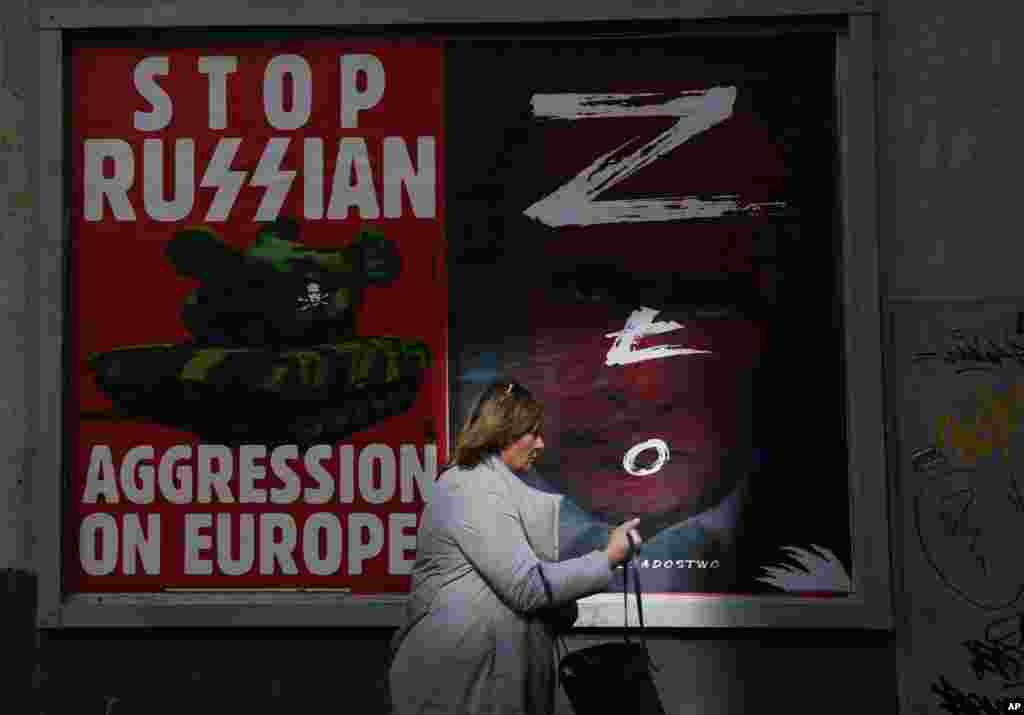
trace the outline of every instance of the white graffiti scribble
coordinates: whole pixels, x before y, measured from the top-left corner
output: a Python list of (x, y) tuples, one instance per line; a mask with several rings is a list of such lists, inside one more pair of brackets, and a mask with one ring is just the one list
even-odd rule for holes
[(614, 338), (614, 343), (607, 353), (605, 366), (626, 365), (648, 360), (683, 355), (710, 353), (710, 351), (685, 348), (680, 345), (661, 345), (640, 349), (635, 347), (636, 342), (646, 336), (670, 332), (682, 329), (682, 325), (674, 321), (663, 321), (653, 322), (654, 317), (661, 311), (652, 308), (642, 307), (632, 312), (621, 331), (605, 334), (606, 338)]
[(798, 565), (783, 564), (761, 567), (768, 575), (756, 579), (788, 592), (803, 591), (821, 591), (852, 592), (851, 579), (844, 566), (831, 551), (820, 546), (811, 545), (810, 550), (800, 547), (791, 546), (782, 548)]
[[(647, 476), (658, 472), (669, 461), (670, 451), (667, 444), (663, 440), (654, 438), (635, 445), (627, 451), (623, 459), (623, 468), (630, 474), (634, 476)], [(639, 454), (652, 448), (657, 452), (657, 456), (653, 463), (646, 467), (636, 467), (636, 459)]]

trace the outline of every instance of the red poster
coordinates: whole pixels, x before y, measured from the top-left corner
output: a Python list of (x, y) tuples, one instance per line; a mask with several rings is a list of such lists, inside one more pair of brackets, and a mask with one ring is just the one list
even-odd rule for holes
[(69, 592), (258, 588), (326, 588), (378, 594), (407, 592), (418, 513), (447, 452), (446, 322), (448, 313), (443, 232), (442, 50), (426, 43), (291, 40), (250, 45), (171, 48), (80, 45), (71, 63), (71, 214), (68, 426), (70, 479), (66, 493), (64, 588)]

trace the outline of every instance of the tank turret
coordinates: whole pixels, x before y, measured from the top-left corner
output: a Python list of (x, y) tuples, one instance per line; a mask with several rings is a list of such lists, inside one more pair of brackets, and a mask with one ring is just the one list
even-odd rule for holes
[(179, 274), (199, 281), (199, 285), (187, 298), (182, 308), (181, 319), (198, 344), (230, 346), (297, 346), (317, 344), (353, 337), (356, 333), (355, 318), (368, 285), (387, 285), (400, 273), (398, 249), (378, 232), (364, 231), (348, 246), (332, 249), (310, 249), (301, 244), (291, 221), (279, 221), (263, 230), (244, 252), (229, 246), (207, 228), (181, 230), (167, 243), (166, 256)]
[(421, 340), (383, 336), (358, 336), (356, 318), (368, 286), (390, 284), (402, 270), (398, 248), (378, 231), (363, 230), (349, 245), (326, 249), (305, 247), (298, 239), (298, 226), (291, 220), (280, 220), (263, 229), (245, 251), (233, 248), (207, 227), (179, 230), (166, 246), (165, 255), (178, 273), (199, 283), (182, 305), (181, 318), (193, 339), (188, 343), (120, 347), (92, 356), (90, 361), (98, 387), (112, 399), (118, 412), (180, 426), (215, 440), (303, 441), (347, 434), (408, 409), (414, 402), (430, 360), (429, 348)]

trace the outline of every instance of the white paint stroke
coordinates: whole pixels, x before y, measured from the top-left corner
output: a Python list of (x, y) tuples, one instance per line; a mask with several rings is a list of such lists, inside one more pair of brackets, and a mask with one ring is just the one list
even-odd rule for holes
[(699, 113), (706, 102), (706, 96), (710, 90), (695, 90), (671, 94), (663, 93), (641, 93), (623, 94), (601, 93), (573, 93), (535, 94), (530, 101), (534, 117), (567, 120), (594, 118), (650, 117), (669, 116), (682, 117)]
[(789, 546), (781, 549), (797, 561), (797, 565), (785, 564), (761, 567), (768, 575), (756, 579), (788, 592), (811, 591), (829, 591), (849, 593), (853, 591), (851, 580), (843, 565), (832, 551), (817, 545), (811, 545), (810, 550), (801, 547)]
[(647, 360), (694, 354), (708, 354), (712, 351), (688, 348), (678, 345), (667, 344), (636, 349), (635, 344), (642, 337), (680, 330), (684, 327), (676, 321), (652, 321), (660, 311), (656, 309), (641, 307), (631, 313), (621, 331), (605, 334), (606, 338), (614, 338), (613, 344), (606, 356), (605, 366), (626, 365)]
[(719, 217), (732, 213), (756, 213), (785, 206), (785, 202), (742, 202), (732, 195), (715, 196), (708, 199), (691, 196), (666, 196), (610, 201), (597, 201), (598, 196), (657, 160), (693, 137), (730, 117), (737, 94), (736, 87), (729, 86), (672, 94), (639, 93), (633, 94), (535, 94), (530, 102), (535, 116), (569, 120), (601, 118), (646, 117), (679, 117), (677, 122), (644, 145), (635, 137), (598, 158), (566, 183), (525, 210), (526, 215), (552, 227), (575, 225), (580, 226), (608, 223), (664, 221)]
[[(657, 473), (669, 461), (670, 453), (668, 446), (664, 441), (658, 438), (653, 438), (637, 444), (628, 450), (624, 456), (622, 464), (625, 470), (631, 475), (641, 477)], [(651, 465), (645, 468), (637, 468), (635, 462), (637, 455), (649, 449), (654, 449), (657, 453), (657, 458)]]

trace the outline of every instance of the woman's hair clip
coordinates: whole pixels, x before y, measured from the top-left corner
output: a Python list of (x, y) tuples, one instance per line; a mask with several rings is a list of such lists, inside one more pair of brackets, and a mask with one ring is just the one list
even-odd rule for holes
[(513, 389), (514, 385), (513, 383), (509, 383), (505, 393), (506, 396), (510, 395)]

